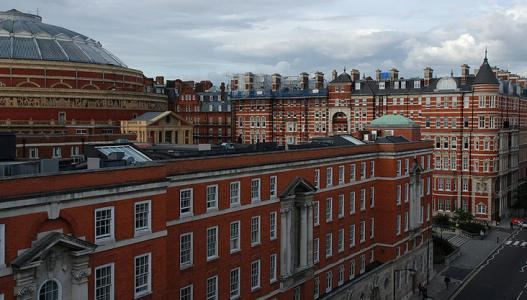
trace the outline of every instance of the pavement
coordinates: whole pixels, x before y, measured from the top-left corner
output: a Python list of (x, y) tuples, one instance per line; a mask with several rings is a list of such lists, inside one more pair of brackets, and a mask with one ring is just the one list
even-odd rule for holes
[[(466, 240), (454, 239), (459, 245), (461, 255), (448, 266), (444, 265), (434, 265), (435, 277), (431, 279), (427, 287), (427, 299), (436, 299), (443, 300), (450, 299), (454, 296), (458, 296), (455, 300), (462, 299), (488, 299), (484, 293), (475, 298), (467, 297), (459, 297), (459, 295), (464, 289), (466, 284), (466, 280), (470, 281), (476, 274), (480, 268), (495, 251), (500, 247), (506, 246), (504, 244), (513, 231), (510, 229), (509, 220), (502, 220), (501, 224), (488, 232), (484, 239), (468, 239)], [(408, 299), (413, 300), (423, 299), (421, 295), (415, 294)], [(451, 279), (448, 289), (444, 281), (445, 277), (449, 277)], [(490, 283), (489, 287), (492, 289), (495, 285)], [(527, 242), (527, 230), (525, 230), (526, 240)], [(527, 290), (524, 298), (527, 300)], [(507, 298), (495, 298), (498, 299), (509, 299)], [(525, 270), (527, 277), (527, 267)]]

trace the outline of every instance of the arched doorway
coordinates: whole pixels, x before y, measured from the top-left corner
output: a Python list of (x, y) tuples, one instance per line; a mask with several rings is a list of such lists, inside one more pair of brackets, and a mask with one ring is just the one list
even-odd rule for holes
[(342, 112), (338, 112), (333, 115), (332, 120), (332, 130), (333, 134), (340, 134), (349, 133), (348, 128), (348, 119), (346, 114)]

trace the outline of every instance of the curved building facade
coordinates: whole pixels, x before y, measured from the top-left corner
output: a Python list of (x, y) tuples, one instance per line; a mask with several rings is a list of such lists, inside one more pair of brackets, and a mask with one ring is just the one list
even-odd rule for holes
[[(43, 23), (40, 16), (23, 13), (16, 10), (0, 12), (0, 130), (16, 132), (17, 136), (54, 135), (75, 135), (118, 134), (120, 120), (129, 120), (148, 111), (167, 111), (167, 101), (165, 96), (147, 93), (144, 74), (140, 71), (128, 68), (122, 61), (93, 39), (65, 28)], [(20, 153), (20, 148), (18, 154), (22, 157), (30, 156), (29, 153)]]

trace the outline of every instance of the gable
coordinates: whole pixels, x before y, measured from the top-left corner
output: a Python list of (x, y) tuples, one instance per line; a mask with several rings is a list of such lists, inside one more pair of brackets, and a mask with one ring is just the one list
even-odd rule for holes
[(316, 188), (310, 183), (303, 178), (301, 177), (295, 177), (288, 185), (280, 195), (280, 197), (286, 197), (294, 195), (303, 195), (310, 194), (316, 192)]

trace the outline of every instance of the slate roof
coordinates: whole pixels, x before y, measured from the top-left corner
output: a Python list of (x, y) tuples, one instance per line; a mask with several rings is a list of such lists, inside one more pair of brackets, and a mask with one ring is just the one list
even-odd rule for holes
[(341, 74), (336, 78), (329, 83), (352, 83), (351, 76), (345, 72)]
[(166, 112), (147, 112), (140, 115), (138, 116), (131, 121), (148, 121), (152, 120), (165, 113)]
[(107, 50), (103, 48), (100, 43), (86, 36), (65, 28), (43, 23), (40, 16), (24, 13), (13, 9), (8, 11), (0, 12), (0, 59), (24, 59), (54, 61), (60, 61), (109, 65), (123, 67), (127, 67), (121, 60)]
[(409, 142), (410, 141), (401, 136), (386, 136), (384, 137), (378, 137), (375, 142), (378, 143), (388, 144), (405, 143)]
[(486, 56), (474, 80), (473, 84), (499, 84), (499, 82), (490, 65), (489, 65), (487, 57)]

